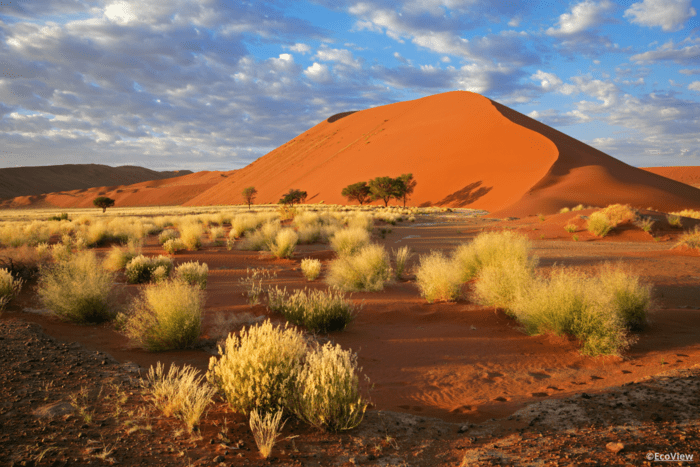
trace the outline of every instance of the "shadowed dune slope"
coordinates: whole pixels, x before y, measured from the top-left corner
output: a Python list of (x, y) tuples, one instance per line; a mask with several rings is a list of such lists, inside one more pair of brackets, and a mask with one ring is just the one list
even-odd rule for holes
[(700, 166), (678, 166), (674, 167), (646, 167), (642, 169), (668, 178), (693, 186), (696, 188), (700, 188)]
[(700, 190), (680, 182), (640, 169), (630, 166), (552, 128), (500, 104), (494, 102), (494, 106), (506, 117), (513, 122), (540, 134), (556, 145), (559, 156), (545, 176), (537, 183), (520, 199), (512, 205), (491, 214), (495, 216), (523, 216), (541, 213), (553, 213), (564, 207), (571, 207), (580, 203), (595, 206), (604, 206), (615, 203), (629, 204), (638, 208), (652, 207), (656, 210), (669, 211), (691, 208), (696, 209), (700, 208)]
[(97, 164), (66, 164), (62, 165), (26, 167), (0, 168), (0, 198), (4, 199), (25, 196), (39, 195), (53, 192), (84, 189), (97, 186), (108, 186), (127, 185), (152, 180), (156, 180), (180, 176), (193, 173), (187, 170), (181, 171), (161, 172), (137, 166), (126, 166), (114, 167)]
[(471, 206), (493, 211), (513, 204), (547, 173), (557, 156), (556, 146), (546, 138), (503, 117), (486, 97), (469, 92), (451, 92), (369, 109), (326, 120), (232, 175), (225, 181), (191, 200), (187, 204), (217, 204), (222, 199), (241, 203), (241, 190), (247, 186), (255, 186), (259, 192), (257, 202), (276, 202), (290, 187), (308, 191), (307, 203), (348, 203), (339, 193), (346, 185), (380, 176), (398, 176), (404, 173), (412, 173), (417, 183), (410, 205), (443, 205), (457, 207)]

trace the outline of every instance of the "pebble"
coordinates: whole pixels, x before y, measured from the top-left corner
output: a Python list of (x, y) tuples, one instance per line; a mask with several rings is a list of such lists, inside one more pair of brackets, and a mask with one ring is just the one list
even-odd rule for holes
[(606, 449), (611, 452), (615, 454), (616, 454), (623, 450), (625, 446), (621, 443), (617, 442), (610, 442), (606, 444)]

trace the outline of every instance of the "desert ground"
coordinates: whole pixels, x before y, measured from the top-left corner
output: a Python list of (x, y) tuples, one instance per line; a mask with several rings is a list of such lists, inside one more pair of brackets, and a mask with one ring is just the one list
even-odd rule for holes
[[(457, 210), (416, 214), (414, 222), (375, 223), (371, 239), (389, 250), (408, 245), (414, 253), (402, 278), (389, 283), (382, 292), (352, 292), (350, 300), (363, 306), (347, 329), (313, 337), (320, 342), (331, 341), (357, 353), (359, 364), (372, 385), (362, 387), (371, 405), (360, 427), (339, 434), (327, 433), (289, 419), (270, 459), (261, 460), (245, 417), (232, 412), (219, 397), (194, 434), (188, 434), (178, 420), (158, 414), (138, 382), (156, 362), (194, 365), (204, 372), (221, 336), (266, 318), (281, 324), (285, 317), (270, 312), (264, 304), (249, 306), (241, 281), (249, 268), (263, 268), (277, 274), (267, 282), (289, 289), (310, 288), (325, 289), (324, 274), (335, 253), (324, 242), (298, 246), (290, 259), (276, 259), (265, 253), (232, 249), (203, 237), (199, 251), (180, 251), (173, 256), (176, 264), (194, 260), (209, 266), (203, 334), (195, 349), (152, 353), (137, 347), (111, 325), (75, 325), (58, 320), (36, 300), (36, 280), (29, 281), (0, 317), (0, 356), (2, 360), (0, 460), (4, 465), (408, 465), (654, 465), (654, 455), (677, 454), (700, 455), (700, 367), (700, 266), (697, 249), (674, 248), (680, 234), (700, 221), (683, 217), (683, 230), (669, 225), (663, 212), (641, 211), (657, 222), (649, 234), (630, 224), (618, 227), (603, 239), (586, 232), (585, 219), (594, 209), (540, 216), (484, 217), (484, 212)], [(653, 286), (654, 305), (647, 327), (635, 334), (637, 341), (620, 356), (584, 357), (575, 339), (550, 335), (527, 336), (518, 323), (498, 309), (477, 305), (472, 298), (473, 283), (467, 282), (458, 301), (429, 303), (419, 295), (414, 273), (419, 256), (434, 250), (450, 251), (485, 231), (513, 230), (529, 237), (543, 273), (559, 264), (593, 272), (603, 261), (621, 264)], [(308, 283), (299, 269), (302, 258), (319, 258), (324, 267), (320, 278)], [(165, 254), (155, 236), (148, 236), (142, 250), (146, 256)], [(120, 275), (124, 301), (137, 295), (140, 285), (127, 285)], [(578, 228), (568, 233), (563, 227), (573, 222)], [(94, 249), (103, 256), (109, 246)]]

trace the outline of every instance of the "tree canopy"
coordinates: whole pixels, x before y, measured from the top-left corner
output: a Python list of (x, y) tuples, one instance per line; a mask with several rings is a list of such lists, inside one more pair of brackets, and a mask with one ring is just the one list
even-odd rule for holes
[(356, 200), (361, 205), (370, 200), (370, 188), (367, 184), (367, 182), (362, 181), (349, 185), (342, 190), (341, 195), (345, 197), (350, 201)]
[(98, 207), (103, 209), (103, 213), (106, 212), (106, 208), (114, 206), (115, 202), (115, 200), (108, 197), (102, 197), (95, 198), (93, 201), (94, 206)]
[(243, 197), (245, 201), (248, 205), (250, 210), (251, 205), (254, 201), (257, 194), (257, 189), (256, 191), (255, 187), (251, 186), (244, 189), (242, 192)]
[(413, 178), (412, 173), (408, 173), (400, 176), (396, 179), (396, 191), (394, 197), (398, 200), (403, 200), (403, 207), (405, 207), (407, 199), (409, 199), (411, 194), (413, 194), (414, 189), (417, 183)]
[(294, 189), (290, 189), (279, 201), (280, 204), (288, 204), (293, 206), (296, 203), (301, 203), (305, 201), (307, 196), (307, 192), (302, 190)]

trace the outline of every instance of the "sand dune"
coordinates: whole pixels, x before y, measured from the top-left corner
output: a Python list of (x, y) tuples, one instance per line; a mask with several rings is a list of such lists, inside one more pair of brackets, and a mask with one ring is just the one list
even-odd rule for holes
[(175, 177), (193, 173), (186, 170), (161, 172), (137, 166), (126, 166), (114, 167), (97, 164), (66, 164), (62, 165), (26, 167), (0, 168), (0, 198), (4, 199), (22, 196), (31, 196), (63, 191), (84, 189), (96, 186), (108, 186), (129, 185), (145, 181)]
[(661, 210), (700, 209), (700, 190), (652, 172), (632, 167), (556, 130), (475, 93), (455, 91), (360, 111), (336, 114), (240, 170), (228, 172), (202, 172), (159, 182), (58, 193), (45, 196), (18, 199), (4, 205), (23, 205), (90, 206), (94, 196), (105, 195), (117, 199), (117, 205), (210, 205), (243, 203), (241, 192), (245, 187), (255, 186), (258, 191), (257, 203), (274, 203), (292, 187), (308, 191), (307, 203), (348, 203), (339, 192), (349, 184), (379, 176), (396, 176), (411, 172), (418, 183), (409, 204), (413, 206), (431, 205), (485, 209), (499, 216), (521, 216), (555, 212), (564, 206), (628, 203), (640, 208), (652, 207)]
[(675, 167), (646, 167), (642, 169), (657, 174), (695, 187), (700, 189), (700, 166), (677, 166)]

